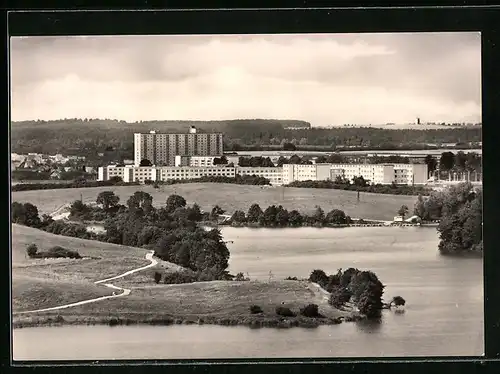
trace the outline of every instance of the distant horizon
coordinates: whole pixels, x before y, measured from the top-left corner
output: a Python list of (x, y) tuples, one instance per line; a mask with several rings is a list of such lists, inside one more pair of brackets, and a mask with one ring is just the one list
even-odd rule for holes
[(479, 122), (481, 117), (481, 36), (479, 32), (457, 32), (423, 33), (200, 35), (68, 36), (42, 36), (16, 37), (10, 38), (10, 58), (11, 118), (16, 121), (71, 117), (90, 118), (121, 118), (130, 123), (146, 117), (167, 118), (209, 118), (214, 121), (230, 118), (277, 118), (284, 119), (307, 118), (313, 127), (338, 126), (349, 123), (358, 124), (411, 123), (416, 118), (433, 118), (433, 122)]
[(347, 125), (360, 126), (394, 125), (399, 126), (403, 125), (414, 126), (419, 126), (427, 124), (433, 124), (438, 125), (442, 123), (449, 124), (457, 123), (462, 124), (482, 124), (482, 120), (476, 121), (458, 121), (454, 122), (432, 121), (423, 121), (421, 118), (421, 123), (417, 124), (414, 122), (405, 122), (365, 123), (349, 123), (325, 125), (315, 125), (307, 120), (299, 119), (266, 118), (243, 118), (221, 119), (151, 119), (128, 121), (123, 119), (113, 118), (68, 117), (67, 118), (47, 119), (37, 119), (15, 120), (11, 120), (11, 123), (28, 122), (58, 122), (68, 120), (110, 121), (117, 122), (124, 122), (129, 124), (133, 123), (156, 122), (219, 122), (242, 121), (277, 121), (304, 122), (309, 124), (313, 127), (323, 128), (332, 127), (343, 127)]

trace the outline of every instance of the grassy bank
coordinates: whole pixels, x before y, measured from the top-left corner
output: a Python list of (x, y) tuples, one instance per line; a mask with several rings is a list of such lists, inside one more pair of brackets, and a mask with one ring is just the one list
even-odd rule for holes
[(90, 188), (83, 188), (12, 192), (12, 201), (16, 201), (21, 203), (30, 202), (38, 207), (40, 214), (52, 212), (64, 205), (72, 202), (82, 197), (84, 203), (94, 202), (100, 192), (109, 190), (118, 195), (123, 205), (135, 191), (144, 191), (152, 195), (156, 206), (164, 205), (167, 197), (171, 194), (178, 194), (184, 197), (190, 205), (196, 201), (205, 211), (210, 211), (214, 205), (218, 205), (231, 215), (237, 209), (246, 211), (254, 202), (265, 208), (270, 205), (280, 205), (289, 210), (295, 209), (305, 213), (311, 213), (317, 204), (327, 212), (334, 208), (344, 210), (350, 217), (369, 219), (388, 220), (392, 219), (402, 205), (412, 208), (416, 200), (414, 196), (404, 196), (369, 193), (361, 193), (358, 201), (357, 192), (353, 191), (307, 188), (262, 187), (258, 186), (227, 184), (217, 184), (214, 189), (214, 184), (208, 183), (192, 183), (167, 186), (162, 186), (158, 189), (146, 185), (136, 186), (121, 186)]
[[(311, 283), (299, 281), (284, 281), (262, 282), (257, 281), (241, 282), (233, 282), (215, 281), (176, 285), (153, 284), (146, 286), (132, 287), (132, 293), (129, 297), (117, 298), (57, 311), (38, 313), (31, 315), (14, 315), (14, 327), (27, 327), (58, 324), (106, 324), (110, 325), (151, 324), (156, 325), (191, 324), (244, 325), (258, 327), (312, 327), (327, 324), (337, 324), (344, 320), (353, 320), (357, 318), (353, 313), (338, 310), (328, 305), (324, 297)], [(310, 303), (318, 304), (321, 318), (309, 318), (298, 315), (299, 309)], [(288, 307), (299, 316), (282, 318), (275, 313), (275, 308), (280, 305)], [(260, 306), (263, 313), (256, 315), (250, 313), (249, 307), (254, 304)], [(129, 281), (127, 287), (134, 283)], [(122, 285), (119, 281), (116, 285)]]
[[(154, 271), (169, 272), (179, 270), (179, 266), (162, 261), (152, 268), (112, 281), (114, 285), (132, 290), (131, 294), (125, 297), (109, 299), (60, 310), (25, 314), (16, 314), (23, 311), (52, 307), (103, 296), (110, 295), (110, 289), (92, 282), (120, 274), (148, 263), (144, 258), (146, 251), (142, 249), (54, 235), (24, 226), (13, 225), (12, 240), (13, 267), (12, 272), (13, 293), (12, 298), (14, 328), (58, 324), (134, 324), (138, 323), (155, 324), (201, 323), (227, 325), (267, 326), (272, 327), (315, 326), (340, 323), (342, 318), (347, 319), (354, 318), (352, 313), (338, 310), (330, 306), (322, 293), (312, 283), (301, 281), (249, 281), (241, 282), (219, 281), (172, 285), (153, 282)], [(26, 244), (32, 243), (42, 248), (59, 245), (79, 252), (85, 258), (78, 260), (56, 259), (31, 259), (24, 255)], [(299, 316), (299, 309), (311, 303), (317, 304), (322, 318), (308, 318)], [(276, 306), (286, 306), (296, 313), (297, 317), (284, 318), (277, 315), (275, 310)], [(250, 314), (251, 305), (258, 305), (262, 310), (261, 314)]]
[[(55, 235), (24, 226), (12, 224), (12, 306), (14, 312), (51, 307), (112, 294), (111, 289), (96, 285), (92, 282), (124, 273), (131, 269), (143, 266), (149, 263), (144, 257), (147, 251), (142, 249)], [(30, 259), (26, 254), (26, 245), (35, 243), (42, 250), (56, 245), (78, 251), (83, 259)]]

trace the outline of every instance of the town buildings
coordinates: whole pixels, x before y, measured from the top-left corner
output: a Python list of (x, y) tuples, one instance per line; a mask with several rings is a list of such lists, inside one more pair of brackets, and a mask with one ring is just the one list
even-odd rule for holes
[(223, 133), (198, 133), (196, 127), (191, 127), (188, 133), (176, 134), (168, 133), (156, 133), (156, 131), (151, 131), (148, 133), (134, 133), (134, 165), (139, 166), (142, 160), (146, 159), (156, 166), (175, 166), (175, 162), (176, 156), (223, 156)]

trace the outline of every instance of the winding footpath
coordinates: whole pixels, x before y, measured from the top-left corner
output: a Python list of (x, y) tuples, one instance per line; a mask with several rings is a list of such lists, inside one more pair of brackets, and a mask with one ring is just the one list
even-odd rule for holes
[(119, 287), (107, 282), (121, 278), (126, 276), (152, 267), (158, 264), (157, 260), (153, 258), (154, 251), (151, 251), (144, 257), (148, 260), (152, 262), (145, 266), (128, 271), (120, 275), (109, 278), (103, 280), (95, 281), (94, 284), (102, 284), (107, 287), (116, 290), (121, 290), (122, 293), (115, 295), (113, 292), (113, 295), (100, 297), (96, 298), (73, 303), (63, 305), (55, 307), (19, 312), (13, 314), (21, 314), (41, 312), (57, 310), (64, 309), (72, 307), (96, 302), (104, 300), (109, 299), (126, 296), (130, 294), (131, 290), (125, 288)]

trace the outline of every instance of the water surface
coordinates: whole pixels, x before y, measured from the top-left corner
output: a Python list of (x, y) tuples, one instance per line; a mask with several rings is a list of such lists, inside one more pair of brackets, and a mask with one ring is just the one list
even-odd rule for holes
[(385, 311), (381, 323), (347, 323), (310, 329), (293, 328), (286, 331), (266, 328), (254, 330), (246, 327), (200, 326), (133, 326), (119, 327), (97, 326), (75, 326), (14, 329), (14, 358), (19, 360), (66, 359), (138, 359), (300, 357), (377, 357), (482, 355), (484, 351), (482, 259), (473, 258), (453, 258), (440, 256), (437, 250), (438, 238), (435, 227), (375, 227), (370, 228), (318, 229), (314, 228), (274, 229), (224, 228), (222, 232), (231, 252), (230, 267), (231, 273), (244, 272), (254, 279), (282, 279), (288, 276), (307, 277), (312, 270), (318, 268), (332, 274), (339, 268), (354, 267), (373, 270), (386, 286), (385, 298), (400, 295), (408, 301), (403, 314)]

